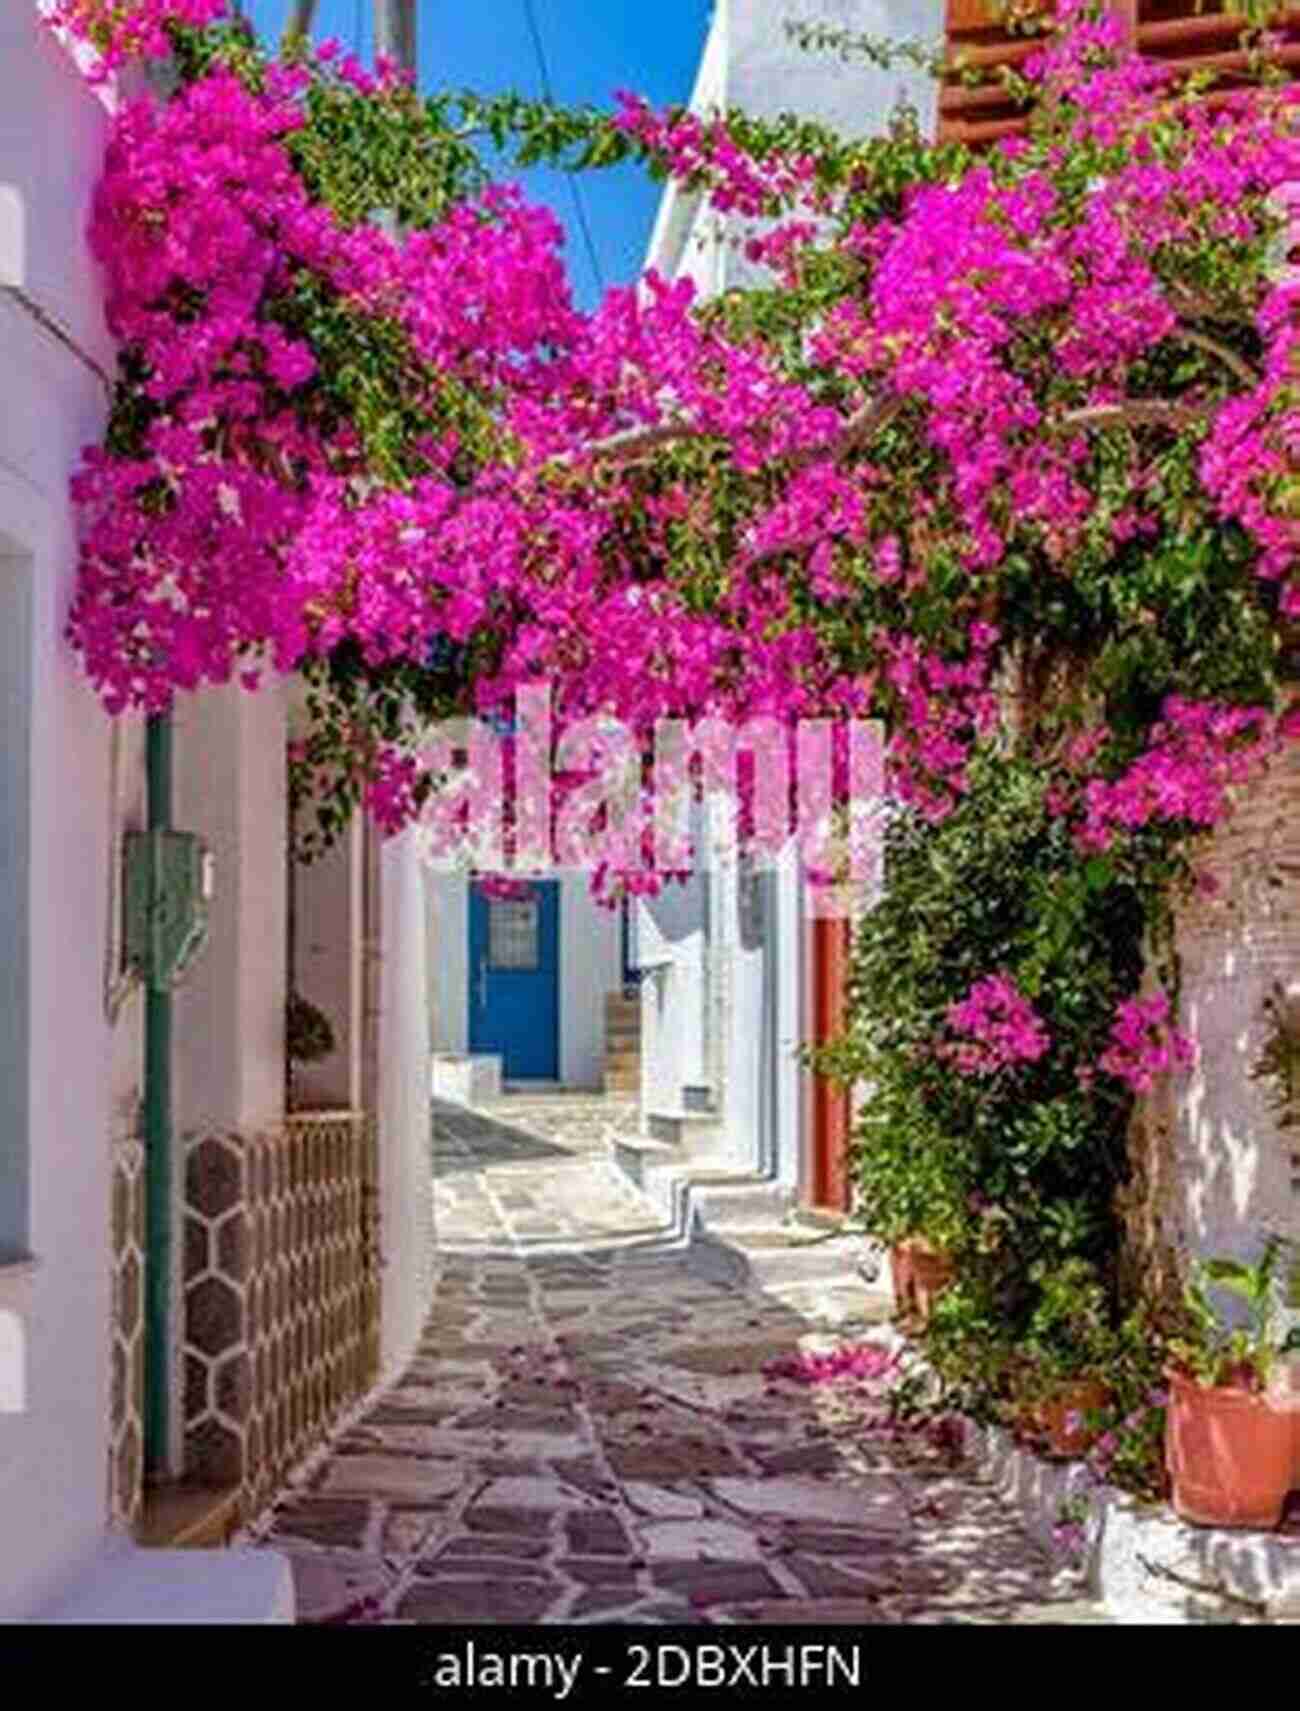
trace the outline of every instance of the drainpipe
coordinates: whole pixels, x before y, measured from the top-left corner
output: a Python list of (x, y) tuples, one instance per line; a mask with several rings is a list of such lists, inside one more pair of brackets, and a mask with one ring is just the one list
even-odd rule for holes
[[(145, 994), (144, 1095), (146, 1225), (144, 1462), (147, 1474), (166, 1475), (170, 1462), (170, 1330), (172, 1243), (172, 1092), (171, 1079), (172, 1001), (170, 992), (158, 990), (149, 982)], [(168, 714), (149, 717), (146, 734), (147, 819), (150, 831), (170, 829), (172, 821), (172, 720)]]

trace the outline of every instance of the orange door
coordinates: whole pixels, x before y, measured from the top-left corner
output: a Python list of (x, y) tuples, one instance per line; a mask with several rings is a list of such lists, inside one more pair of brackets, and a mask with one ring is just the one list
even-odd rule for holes
[[(812, 1086), (812, 1146), (806, 1194), (810, 1206), (847, 1212), (850, 1205), (848, 1154), (850, 1107), (849, 1095), (824, 1076), (814, 1075)], [(845, 1017), (845, 998), (848, 967), (849, 929), (846, 920), (816, 919), (812, 923), (812, 1028), (814, 1044), (823, 1044), (841, 1032)]]

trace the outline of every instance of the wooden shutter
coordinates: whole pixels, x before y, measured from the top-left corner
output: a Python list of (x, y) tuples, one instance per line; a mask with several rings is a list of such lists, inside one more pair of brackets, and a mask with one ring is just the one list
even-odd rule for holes
[[(1151, 58), (1176, 64), (1186, 70), (1212, 70), (1228, 74), (1245, 67), (1246, 57), (1238, 43), (1246, 20), (1223, 5), (1222, 0), (1205, 0), (1199, 9), (1195, 0), (1117, 0), (1113, 8), (1125, 18), (1141, 52)], [(1008, 30), (990, 0), (948, 0), (946, 34), (950, 55), (982, 70), (1018, 65), (1042, 46), (1041, 35)], [(966, 88), (957, 76), (947, 79), (940, 93), (939, 140), (960, 140), (979, 147), (1022, 129), (1025, 111), (1007, 100), (999, 86)], [(1300, 77), (1300, 8), (1290, 7), (1271, 26), (1284, 40), (1272, 57), (1294, 77)], [(1023, 0), (1022, 13), (1051, 10), (1052, 0)]]

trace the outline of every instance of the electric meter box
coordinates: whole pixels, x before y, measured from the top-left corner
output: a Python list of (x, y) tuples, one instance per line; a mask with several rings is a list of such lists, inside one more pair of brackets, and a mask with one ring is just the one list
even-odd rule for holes
[(153, 990), (168, 991), (180, 982), (206, 943), (213, 884), (213, 858), (198, 835), (172, 830), (127, 832), (124, 850), (124, 960)]

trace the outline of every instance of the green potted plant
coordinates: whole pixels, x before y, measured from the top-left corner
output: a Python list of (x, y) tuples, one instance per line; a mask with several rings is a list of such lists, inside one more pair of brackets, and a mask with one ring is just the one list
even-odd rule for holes
[(1028, 1323), (1020, 1368), (1020, 1419), (1051, 1456), (1074, 1459), (1088, 1453), (1115, 1401), (1108, 1376), (1116, 1351), (1116, 1338), (1109, 1319), (1106, 1295), (1093, 1264), (1077, 1256), (1053, 1265), (1041, 1261), (1030, 1268), (1029, 1280), (1038, 1286), (1038, 1300)]
[(894, 1268), (896, 1295), (899, 1301), (900, 1315), (922, 1329), (928, 1324), (936, 1301), (955, 1281), (957, 1274), (955, 1258), (942, 1233), (932, 1225), (928, 1229), (914, 1230), (891, 1248), (891, 1262)]
[(286, 1104), (293, 1109), (293, 1068), (295, 1064), (317, 1062), (329, 1056), (335, 1049), (335, 1038), (329, 1018), (317, 1007), (294, 991), (287, 999), (285, 1043), (286, 1055)]
[[(1166, 1451), (1174, 1508), (1182, 1518), (1205, 1526), (1271, 1528), (1277, 1524), (1293, 1477), (1296, 1413), (1274, 1405), (1266, 1392), (1280, 1354), (1300, 1348), (1300, 1327), (1284, 1338), (1278, 1334), (1278, 1269), (1287, 1241), (1270, 1234), (1255, 1265), (1231, 1257), (1199, 1261), (1185, 1291), (1186, 1321), (1169, 1343), (1171, 1391), (1166, 1424)], [(1246, 1307), (1246, 1324), (1228, 1327), (1209, 1298), (1213, 1288), (1235, 1296)]]
[(927, 1119), (905, 1100), (888, 1112), (901, 1120), (886, 1123), (879, 1108), (868, 1115), (860, 1125), (856, 1157), (857, 1215), (864, 1228), (888, 1247), (899, 1319), (912, 1328), (923, 1329), (935, 1300), (957, 1275), (953, 1254), (970, 1222), (962, 1213), (962, 1200), (941, 1138), (934, 1135)]

